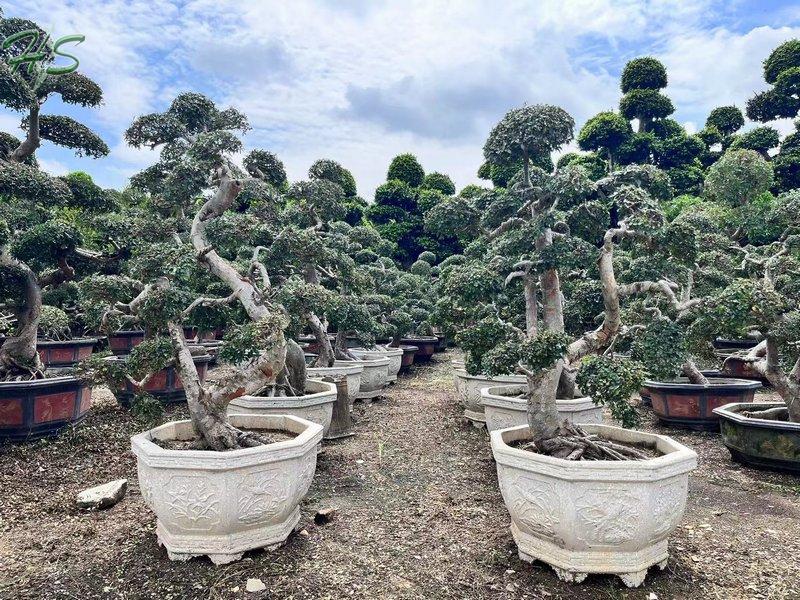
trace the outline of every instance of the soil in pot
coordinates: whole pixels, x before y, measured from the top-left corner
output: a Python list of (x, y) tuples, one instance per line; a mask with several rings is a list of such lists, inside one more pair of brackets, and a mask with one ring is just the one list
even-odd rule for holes
[(540, 449), (532, 441), (523, 439), (514, 440), (508, 444), (510, 447), (546, 456), (568, 460), (580, 461), (637, 460), (648, 460), (663, 455), (656, 448), (654, 444), (646, 443), (622, 443), (607, 439), (598, 434), (589, 434), (577, 425), (565, 422), (561, 428), (560, 437), (552, 440), (547, 440), (548, 444)]
[[(158, 446), (167, 450), (209, 450), (207, 446), (199, 442), (199, 438), (195, 436), (191, 438), (178, 440), (172, 439), (161, 439), (155, 438), (151, 441)], [(258, 430), (244, 430), (257, 433), (266, 439), (270, 443), (277, 443), (293, 439), (298, 435), (284, 430), (269, 430), (268, 435)], [(233, 449), (226, 449), (221, 452), (227, 452)]]

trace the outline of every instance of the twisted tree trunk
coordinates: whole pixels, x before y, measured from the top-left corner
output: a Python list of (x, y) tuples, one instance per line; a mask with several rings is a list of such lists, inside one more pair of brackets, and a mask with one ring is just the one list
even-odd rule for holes
[[(317, 343), (318, 348), (318, 354), (313, 364), (314, 367), (333, 367), (335, 360), (335, 352), (328, 336), (326, 325), (322, 322), (318, 316), (311, 311), (306, 311), (305, 316), (307, 323), (313, 334)], [(304, 279), (306, 283), (318, 285), (320, 284), (318, 273), (314, 264), (309, 263), (304, 270)]]
[(0, 269), (14, 269), (23, 274), (23, 301), (14, 312), (17, 323), (15, 335), (7, 337), (0, 348), (0, 380), (23, 377), (36, 378), (42, 378), (44, 367), (37, 351), (37, 335), (42, 305), (41, 290), (35, 274), (26, 264), (10, 256), (6, 250), (0, 254)]
[(772, 336), (768, 335), (762, 344), (751, 350), (749, 354), (753, 355), (752, 369), (754, 373), (766, 378), (787, 406), (790, 421), (800, 423), (800, 357), (794, 364), (792, 368), (788, 373), (780, 366), (778, 344)]
[(282, 362), (280, 350), (266, 350), (244, 368), (238, 369), (222, 380), (205, 386), (201, 383), (193, 357), (184, 336), (182, 325), (171, 323), (169, 327), (170, 338), (175, 352), (176, 368), (182, 381), (192, 422), (197, 432), (208, 447), (218, 451), (255, 446), (270, 442), (265, 436), (255, 433), (242, 431), (234, 427), (227, 421), (226, 412), (228, 403), (237, 397), (256, 393), (269, 383), (275, 380), (274, 366)]

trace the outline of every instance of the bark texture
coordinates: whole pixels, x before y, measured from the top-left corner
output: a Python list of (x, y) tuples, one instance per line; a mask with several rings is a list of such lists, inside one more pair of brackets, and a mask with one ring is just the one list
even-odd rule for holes
[(34, 273), (26, 264), (13, 258), (6, 251), (0, 255), (0, 269), (5, 268), (13, 269), (23, 274), (23, 295), (22, 302), (14, 312), (17, 323), (15, 335), (7, 337), (0, 347), (0, 380), (23, 378), (42, 378), (44, 367), (37, 351), (37, 334), (42, 305), (41, 289)]

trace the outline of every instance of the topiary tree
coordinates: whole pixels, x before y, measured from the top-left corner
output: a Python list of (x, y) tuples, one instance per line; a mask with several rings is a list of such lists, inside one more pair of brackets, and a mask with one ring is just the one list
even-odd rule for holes
[[(36, 349), (36, 342), (42, 316), (42, 290), (54, 289), (75, 277), (75, 261), (104, 259), (104, 255), (81, 247), (84, 241), (79, 228), (65, 217), (64, 209), (73, 209), (73, 217), (86, 216), (109, 207), (108, 195), (88, 180), (76, 175), (55, 179), (38, 168), (35, 153), (44, 140), (73, 150), (80, 156), (101, 157), (109, 152), (107, 145), (86, 126), (67, 116), (41, 114), (48, 100), (57, 96), (61, 102), (87, 107), (97, 107), (102, 101), (102, 91), (91, 79), (79, 73), (47, 74), (45, 70), (11, 68), (12, 60), (27, 52), (27, 38), (20, 38), (3, 48), (0, 63), (0, 103), (12, 111), (24, 114), (21, 125), (24, 136), (22, 140), (9, 133), (3, 133), (0, 149), (0, 303), (8, 313), (9, 335), (0, 348), (0, 380), (43, 377), (43, 367)], [(5, 18), (0, 12), (0, 34), (5, 39), (27, 30), (34, 30), (44, 38), (46, 33), (36, 24), (25, 19)], [(40, 48), (42, 69), (52, 64), (55, 57), (51, 41)]]
[(720, 133), (723, 138), (727, 138), (733, 135), (745, 125), (744, 116), (741, 110), (735, 106), (722, 106), (713, 109), (709, 114), (706, 120), (705, 127), (707, 130), (713, 128)]
[(436, 190), (447, 196), (455, 195), (455, 186), (452, 180), (448, 175), (437, 172), (432, 172), (427, 174), (426, 174), (420, 187), (424, 189)]
[(357, 189), (355, 180), (351, 172), (343, 167), (338, 163), (328, 159), (321, 159), (312, 164), (309, 170), (308, 175), (311, 180), (326, 180), (339, 185), (342, 189), (345, 198), (351, 198), (357, 196)]
[(414, 154), (406, 153), (394, 157), (390, 164), (387, 174), (387, 181), (397, 180), (405, 183), (413, 188), (419, 187), (423, 184), (425, 173), (423, 168)]
[(613, 171), (616, 166), (618, 152), (622, 146), (631, 140), (633, 132), (629, 122), (619, 114), (612, 111), (599, 113), (587, 121), (578, 135), (577, 139), (579, 147), (583, 150), (590, 150), (597, 151), (599, 155), (605, 157), (608, 162), (607, 172)]
[[(483, 207), (484, 235), (465, 250), (465, 263), (443, 264), (440, 273), (442, 299), (437, 306), (437, 316), (465, 326), (456, 337), (467, 352), (466, 367), (472, 373), (481, 372), (491, 375), (518, 371), (528, 378), (528, 416), (534, 444), (538, 450), (566, 458), (582, 445), (564, 444), (564, 438), (573, 442), (581, 435), (559, 421), (555, 397), (573, 397), (579, 365), (586, 360), (585, 387), (597, 390), (598, 402), (607, 402), (627, 426), (635, 422), (628, 402), (631, 391), (639, 384), (645, 370), (636, 364), (627, 364), (606, 355), (629, 329), (623, 322), (623, 300), (660, 297), (669, 309), (681, 315), (699, 302), (681, 293), (673, 278), (684, 277), (694, 255), (686, 249), (695, 239), (679, 225), (668, 224), (659, 205), (671, 197), (669, 178), (654, 166), (630, 166), (594, 183), (582, 167), (571, 165), (550, 175), (529, 168), (503, 198), (494, 192)], [(566, 114), (547, 108), (548, 119), (532, 118), (530, 123), (516, 115), (494, 129), (484, 149), (488, 160), (495, 148), (506, 149), (498, 135), (519, 141), (533, 135), (537, 124)], [(564, 302), (569, 306), (573, 297), (587, 306), (587, 312), (599, 306), (601, 314), (582, 317), (589, 328), (576, 331), (577, 338), (564, 338)], [(625, 284), (617, 281), (618, 259), (627, 264), (640, 256), (647, 271), (628, 269)], [(561, 131), (557, 123), (532, 145), (542, 147), (555, 140), (553, 131)], [(682, 367), (695, 378), (703, 376), (688, 359)], [(619, 258), (614, 255), (619, 245), (624, 248)], [(524, 136), (511, 124), (520, 124)], [(545, 348), (556, 349), (555, 355), (545, 352)]]
[[(750, 119), (764, 123), (783, 118), (796, 118), (800, 109), (800, 40), (794, 39), (782, 44), (773, 50), (763, 63), (764, 79), (772, 88), (754, 95), (747, 103), (747, 114)], [(796, 187), (800, 180), (800, 152), (796, 143), (797, 133), (792, 133), (787, 136), (774, 159), (777, 191), (787, 191)], [(765, 131), (757, 140), (760, 146), (770, 144), (769, 149), (778, 145), (772, 133)]]
[(620, 112), (623, 117), (629, 120), (637, 119), (639, 123), (638, 129), (640, 133), (650, 131), (655, 120), (664, 119), (674, 112), (674, 107), (670, 99), (659, 91), (667, 86), (667, 71), (661, 62), (652, 57), (641, 57), (629, 61), (624, 68), (621, 77), (621, 90), (624, 95), (620, 102)]
[(780, 137), (778, 131), (772, 127), (763, 126), (752, 129), (741, 135), (737, 136), (733, 139), (728, 147), (730, 149), (747, 149), (759, 152), (766, 161), (770, 159), (769, 150), (777, 148), (780, 142)]
[(607, 175), (608, 173), (608, 166), (605, 160), (596, 153), (592, 152), (583, 154), (573, 152), (564, 154), (558, 159), (557, 168), (561, 169), (569, 165), (577, 165), (583, 167), (587, 172), (590, 178), (595, 181)]
[(736, 207), (744, 206), (755, 197), (767, 190), (772, 186), (774, 176), (772, 167), (759, 153), (752, 150), (729, 150), (709, 169), (705, 183), (705, 195), (712, 200)]

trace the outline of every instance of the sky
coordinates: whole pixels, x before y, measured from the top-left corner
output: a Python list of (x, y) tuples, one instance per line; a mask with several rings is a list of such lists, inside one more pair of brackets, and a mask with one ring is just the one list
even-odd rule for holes
[[(87, 41), (69, 51), (80, 59), (80, 71), (94, 79), (104, 90), (104, 105), (91, 109), (64, 105), (56, 98), (47, 101), (42, 114), (69, 114), (97, 131), (112, 150), (102, 159), (80, 158), (45, 141), (37, 154), (44, 169), (56, 175), (75, 170), (87, 171), (101, 186), (122, 188), (131, 175), (157, 161), (157, 152), (126, 146), (122, 133), (138, 115), (165, 110), (178, 92), (197, 91), (210, 97), (221, 107), (233, 106), (247, 114), (252, 129), (243, 138), (246, 150), (263, 147), (284, 160), (290, 180), (306, 179), (308, 167), (318, 158), (336, 159), (355, 174), (360, 195), (370, 201), (393, 156), (407, 151), (416, 154), (426, 170), (449, 173), (459, 188), (479, 181), (475, 174), (482, 161), (482, 147), (492, 126), (510, 109), (526, 104), (547, 103), (564, 107), (580, 126), (595, 113), (618, 107), (619, 77), (626, 61), (647, 54), (666, 64), (670, 83), (665, 91), (677, 108), (674, 116), (692, 132), (701, 128), (711, 108), (732, 103), (742, 108), (755, 91), (765, 89), (760, 64), (777, 44), (800, 35), (800, 2), (789, 0), (490, 0), (348, 0), (154, 0), (4, 0), (5, 16), (30, 18), (57, 37), (81, 32)], [(0, 129), (19, 135), (20, 115), (0, 107)], [(792, 124), (784, 122), (778, 128), (787, 133)]]

